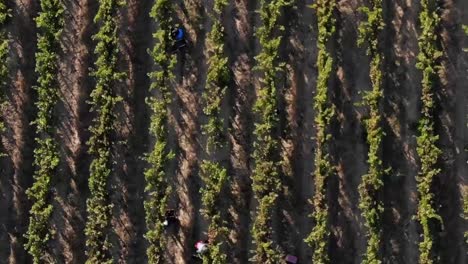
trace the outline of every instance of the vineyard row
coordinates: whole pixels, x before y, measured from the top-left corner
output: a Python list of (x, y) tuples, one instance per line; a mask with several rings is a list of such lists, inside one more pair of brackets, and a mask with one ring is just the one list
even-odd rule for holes
[(229, 233), (225, 219), (226, 215), (223, 209), (223, 194), (229, 185), (229, 178), (225, 162), (220, 158), (222, 149), (227, 147), (227, 132), (224, 128), (224, 120), (221, 113), (221, 109), (226, 92), (231, 76), (228, 64), (228, 59), (224, 51), (225, 35), (225, 31), (221, 19), (228, 2), (227, 0), (215, 0), (211, 20), (213, 21), (212, 28), (208, 35), (207, 42), (209, 46), (210, 54), (208, 62), (207, 84), (206, 89), (203, 95), (204, 103), (203, 113), (208, 117), (207, 123), (202, 127), (203, 131), (207, 138), (205, 148), (209, 158), (203, 161), (200, 167), (201, 172), (200, 175), (204, 183), (205, 187), (201, 189), (201, 197), (203, 208), (201, 212), (209, 223), (207, 232), (211, 246), (211, 250), (203, 258), (203, 264), (222, 264), (227, 262), (227, 247), (226, 243)]

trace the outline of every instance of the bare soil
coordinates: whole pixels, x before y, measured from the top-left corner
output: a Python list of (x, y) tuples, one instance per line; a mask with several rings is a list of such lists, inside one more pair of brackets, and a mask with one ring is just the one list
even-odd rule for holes
[[(421, 73), (416, 67), (419, 1), (413, 0), (385, 1), (384, 18), (387, 26), (384, 38), (385, 59), (383, 125), (386, 134), (383, 144), (384, 162), (392, 170), (384, 179), (383, 199), (385, 206), (382, 249), (385, 263), (417, 263), (420, 228), (413, 218), (417, 208), (416, 176), (418, 168), (416, 143)], [(50, 224), (56, 233), (47, 250), (48, 256), (58, 263), (85, 263), (85, 232), (90, 157), (87, 153), (88, 128), (92, 119), (87, 102), (95, 81), (88, 74), (94, 62), (94, 41), (90, 38), (96, 31), (93, 19), (98, 7), (97, 0), (66, 1), (66, 24), (62, 36), (59, 69), (61, 100), (55, 111), (58, 140), (62, 159), (52, 183), (51, 201), (55, 208)], [(315, 0), (295, 1), (294, 7), (285, 8), (281, 23), (285, 25), (280, 57), (287, 64), (278, 89), (280, 124), (278, 135), (281, 146), (283, 188), (274, 217), (275, 242), (282, 253), (297, 255), (301, 263), (310, 262), (312, 251), (303, 241), (312, 228), (310, 199), (313, 194), (314, 113), (313, 102), (316, 81), (317, 31), (315, 11), (309, 7)], [(154, 1), (129, 0), (118, 14), (120, 43), (119, 69), (127, 74), (125, 80), (115, 86), (114, 93), (124, 98), (117, 108), (113, 173), (108, 185), (113, 208), (112, 225), (109, 235), (113, 246), (112, 253), (116, 263), (145, 263), (144, 178), (145, 162), (140, 158), (153, 146), (148, 131), (150, 111), (145, 103), (150, 83), (147, 73), (155, 68), (147, 51), (155, 43), (151, 35), (157, 27), (148, 14)], [(368, 59), (363, 48), (356, 47), (358, 24), (362, 17), (357, 10), (364, 0), (340, 0), (336, 11), (337, 33), (333, 50), (336, 57), (336, 71), (331, 89), (337, 113), (332, 132), (333, 138), (332, 157), (337, 173), (330, 178), (328, 192), (332, 230), (329, 248), (331, 263), (360, 263), (366, 247), (365, 229), (358, 205), (359, 201), (358, 186), (367, 169), (367, 144), (362, 120), (368, 112), (358, 104), (362, 99), (362, 92), (371, 89), (368, 73)], [(170, 205), (177, 209), (181, 226), (168, 234), (167, 263), (193, 263), (194, 242), (206, 238), (207, 220), (200, 215), (201, 201), (199, 191), (203, 184), (199, 176), (199, 165), (206, 156), (201, 126), (204, 122), (202, 94), (205, 88), (208, 56), (205, 39), (212, 26), (208, 16), (214, 0), (177, 0), (175, 22), (185, 26), (190, 43), (186, 53), (178, 55), (173, 86), (173, 103), (170, 107), (169, 144), (177, 156), (168, 170), (173, 188)], [(231, 183), (223, 197), (230, 230), (228, 245), (229, 263), (248, 263), (253, 248), (251, 230), (256, 203), (251, 188), (254, 117), (252, 109), (261, 74), (254, 70), (255, 56), (261, 49), (253, 34), (260, 25), (257, 9), (260, 1), (231, 0), (221, 21), (226, 29), (226, 49), (233, 78), (228, 88), (222, 109), (229, 145), (216, 157), (227, 164)], [(10, 2), (14, 14), (7, 28), (11, 40), (9, 65), (11, 81), (8, 106), (2, 114), (8, 130), (1, 135), (2, 149), (8, 155), (0, 161), (0, 263), (31, 263), (24, 247), (30, 204), (24, 192), (32, 183), (33, 168), (34, 128), (30, 123), (35, 117), (35, 62), (36, 32), (34, 20), (40, 5), (32, 0), (15, 0)], [(468, 104), (468, 57), (461, 49), (467, 46), (467, 38), (461, 33), (461, 24), (468, 24), (468, 2), (460, 0), (444, 0), (442, 7), (442, 27), (441, 32), (445, 71), (441, 72), (442, 81), (437, 92), (437, 131), (440, 135), (439, 145), (444, 154), (440, 162), (442, 169), (434, 184), (435, 199), (444, 222), (435, 238), (440, 263), (466, 263), (467, 246), (462, 235), (468, 226), (462, 215), (462, 192), (467, 192)]]

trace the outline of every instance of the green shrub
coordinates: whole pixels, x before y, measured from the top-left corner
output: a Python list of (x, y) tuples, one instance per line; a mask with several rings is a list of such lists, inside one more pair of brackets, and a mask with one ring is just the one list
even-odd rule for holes
[(146, 185), (145, 190), (147, 196), (144, 204), (147, 230), (145, 237), (149, 244), (147, 250), (148, 262), (156, 264), (161, 263), (165, 263), (164, 256), (164, 251), (166, 243), (163, 224), (168, 204), (168, 200), (172, 189), (168, 181), (166, 173), (166, 169), (168, 162), (175, 156), (169, 148), (167, 144), (168, 122), (168, 107), (171, 103), (172, 98), (171, 89), (171, 83), (174, 79), (173, 71), (175, 64), (175, 56), (167, 52), (171, 47), (171, 29), (173, 9), (173, 5), (172, 1), (166, 0), (156, 0), (149, 15), (155, 20), (158, 27), (157, 31), (152, 35), (156, 43), (150, 54), (155, 64), (159, 68), (148, 75), (153, 81), (150, 88), (158, 93), (147, 98), (147, 102), (152, 112), (149, 131), (151, 136), (155, 138), (155, 142), (152, 150), (146, 157), (149, 167), (145, 172)]
[(226, 167), (219, 161), (220, 150), (227, 145), (226, 134), (224, 127), (224, 121), (221, 115), (221, 108), (227, 87), (231, 77), (228, 64), (228, 59), (224, 52), (224, 28), (221, 23), (223, 11), (229, 2), (226, 0), (215, 0), (211, 18), (213, 22), (211, 31), (208, 33), (207, 42), (209, 48), (207, 82), (206, 88), (203, 94), (203, 99), (204, 105), (203, 112), (208, 118), (207, 123), (202, 126), (203, 133), (207, 136), (205, 149), (209, 156), (209, 159), (203, 161), (201, 165), (201, 177), (205, 185), (200, 191), (203, 208), (202, 213), (205, 218), (209, 223), (208, 230), (208, 235), (211, 243), (209, 254), (204, 256), (203, 263), (217, 263), (221, 264), (226, 263), (227, 259), (226, 248), (222, 246), (227, 239), (228, 231), (223, 217), (221, 201), (223, 192), (229, 180)]
[(208, 234), (210, 238), (210, 254), (205, 257), (203, 263), (217, 263), (219, 264), (226, 263), (227, 255), (223, 244), (226, 239), (228, 234), (228, 230), (221, 211), (223, 206), (220, 206), (222, 191), (228, 180), (227, 170), (219, 162), (205, 161), (201, 165), (201, 176), (205, 183), (205, 187), (201, 189), (202, 201), (203, 206), (202, 213), (209, 222), (208, 230)]
[(433, 178), (440, 173), (440, 168), (436, 165), (441, 154), (441, 150), (436, 145), (438, 138), (434, 130), (434, 118), (433, 114), (434, 106), (433, 94), (438, 76), (437, 70), (440, 68), (440, 57), (443, 55), (438, 46), (438, 38), (437, 34), (440, 18), (436, 11), (436, 2), (433, 0), (422, 0), (421, 5), (422, 9), (419, 17), (421, 25), (421, 33), (418, 40), (419, 48), (417, 67), (422, 71), (422, 87), (421, 100), (422, 104), (421, 115), (418, 128), (419, 134), (417, 138), (417, 151), (420, 161), (420, 167), (417, 179), (417, 185), (419, 196), (417, 218), (422, 227), (423, 233), (423, 240), (419, 244), (420, 255), (418, 263), (425, 264), (433, 263), (433, 240), (434, 230), (431, 230), (430, 221), (434, 220), (442, 222), (441, 218), (437, 213), (433, 204), (433, 195), (431, 188)]
[(281, 191), (281, 183), (279, 177), (279, 162), (276, 158), (279, 152), (278, 125), (279, 119), (278, 115), (277, 92), (279, 82), (277, 78), (278, 73), (284, 72), (284, 63), (280, 62), (279, 49), (282, 37), (278, 35), (284, 31), (284, 27), (279, 24), (278, 20), (284, 7), (291, 5), (291, 1), (277, 0), (269, 1), (261, 0), (259, 13), (263, 25), (255, 30), (261, 46), (261, 52), (255, 57), (257, 64), (255, 69), (263, 74), (254, 107), (254, 112), (259, 117), (255, 125), (254, 133), (255, 137), (253, 157), (255, 161), (255, 166), (252, 173), (252, 186), (255, 197), (259, 204), (253, 226), (253, 237), (255, 245), (255, 253), (253, 260), (258, 263), (278, 263), (280, 255), (277, 249), (272, 242), (272, 236), (271, 215), (275, 210), (277, 194)]
[[(462, 218), (466, 221), (468, 221), (468, 193), (465, 191), (463, 194), (463, 213)], [(466, 231), (465, 230), (464, 235), (466, 246), (468, 246), (468, 231)]]
[(117, 30), (117, 20), (116, 16), (118, 7), (124, 4), (124, 2), (113, 0), (99, 0), (99, 9), (93, 21), (99, 26), (98, 33), (93, 36), (93, 40), (97, 41), (95, 52), (97, 58), (92, 75), (96, 81), (96, 85), (91, 94), (91, 111), (95, 113), (95, 117), (89, 129), (91, 135), (88, 142), (89, 152), (93, 157), (90, 167), (90, 175), (89, 180), (90, 196), (87, 200), (87, 210), (88, 216), (85, 229), (87, 263), (112, 263), (110, 252), (111, 245), (108, 239), (108, 233), (110, 226), (112, 205), (109, 200), (109, 196), (107, 188), (108, 180), (111, 174), (111, 155), (112, 143), (109, 137), (114, 129), (114, 107), (121, 99), (114, 95), (112, 86), (123, 78), (124, 74), (119, 72), (117, 68), (118, 43)]
[(382, 178), (385, 172), (382, 166), (382, 161), (381, 144), (384, 134), (381, 125), (382, 114), (380, 109), (383, 95), (382, 87), (382, 76), (383, 52), (381, 51), (379, 38), (384, 28), (382, 5), (382, 1), (376, 0), (372, 0), (369, 7), (363, 7), (359, 10), (364, 13), (366, 17), (366, 21), (362, 22), (359, 28), (359, 34), (358, 45), (367, 45), (367, 54), (370, 58), (370, 76), (372, 87), (372, 91), (365, 93), (363, 105), (369, 108), (369, 115), (364, 122), (367, 133), (367, 141), (369, 145), (368, 156), (368, 170), (367, 174), (363, 175), (361, 184), (359, 186), (360, 200), (359, 207), (362, 211), (367, 229), (367, 250), (362, 263), (375, 264), (382, 263), (382, 258), (379, 254), (381, 242), (383, 204), (378, 198), (383, 186)]
[(34, 184), (25, 192), (33, 203), (30, 213), (30, 218), (28, 230), (25, 236), (27, 240), (25, 247), (32, 258), (34, 263), (39, 263), (43, 262), (45, 257), (47, 244), (52, 235), (51, 229), (49, 225), (49, 220), (53, 209), (48, 198), (50, 194), (50, 183), (60, 159), (56, 143), (54, 138), (55, 132), (55, 128), (52, 123), (53, 121), (53, 110), (58, 101), (58, 83), (56, 78), (58, 71), (58, 63), (57, 52), (60, 47), (59, 39), (64, 23), (63, 15), (64, 9), (61, 2), (57, 0), (40, 0), (41, 11), (36, 19), (36, 24), (39, 32), (38, 37), (36, 57), (36, 66), (35, 70), (38, 75), (38, 83), (35, 88), (38, 94), (38, 98), (36, 104), (38, 111), (37, 116), (33, 123), (36, 125), (36, 139), (37, 146), (34, 152), (34, 164), (36, 168), (34, 175)]
[(311, 232), (305, 241), (314, 249), (313, 258), (313, 263), (328, 263), (329, 260), (327, 252), (330, 229), (328, 221), (328, 207), (326, 199), (326, 181), (328, 177), (334, 170), (330, 162), (329, 152), (328, 147), (331, 136), (328, 131), (332, 119), (335, 113), (334, 107), (330, 102), (328, 91), (328, 84), (334, 69), (334, 59), (332, 54), (328, 51), (327, 46), (335, 35), (335, 23), (334, 12), (336, 8), (336, 2), (329, 0), (319, 0), (312, 6), (316, 9), (318, 26), (318, 36), (317, 45), (318, 51), (317, 64), (318, 72), (316, 94), (314, 100), (314, 108), (316, 112), (315, 123), (316, 131), (315, 163), (315, 192), (312, 202), (313, 209), (312, 218), (314, 219), (315, 225)]
[[(9, 48), (8, 43), (8, 39), (6, 31), (4, 28), (6, 26), (8, 19), (11, 15), (11, 10), (7, 8), (4, 0), (0, 1), (0, 59), (3, 63), (0, 64), (0, 110), (4, 110), (3, 109), (7, 102), (6, 93), (8, 86), (8, 69), (7, 65)], [(3, 133), (5, 129), (5, 125), (3, 119), (4, 118), (0, 118), (0, 133)], [(0, 152), (0, 158), (6, 154)]]

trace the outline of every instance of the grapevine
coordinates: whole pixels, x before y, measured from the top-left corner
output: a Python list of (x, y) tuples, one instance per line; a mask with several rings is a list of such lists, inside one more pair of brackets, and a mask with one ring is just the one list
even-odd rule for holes
[(152, 111), (150, 129), (150, 134), (156, 139), (152, 150), (146, 157), (149, 167), (145, 172), (146, 185), (145, 190), (147, 197), (144, 203), (147, 231), (145, 237), (149, 244), (147, 250), (147, 254), (149, 263), (165, 263), (164, 258), (164, 251), (166, 243), (163, 224), (169, 196), (171, 189), (167, 179), (166, 168), (168, 161), (172, 159), (174, 155), (167, 145), (168, 106), (170, 105), (172, 99), (171, 90), (171, 82), (174, 78), (173, 71), (175, 63), (175, 56), (167, 52), (171, 47), (171, 39), (170, 39), (173, 8), (172, 0), (156, 0), (152, 9), (150, 15), (158, 25), (158, 29), (153, 35), (156, 43), (150, 54), (158, 69), (149, 74), (153, 80), (150, 89), (159, 93), (159, 97), (155, 95), (148, 98), (148, 103)]
[[(6, 92), (8, 85), (8, 70), (7, 63), (9, 49), (8, 40), (7, 34), (5, 29), (8, 19), (11, 15), (11, 10), (7, 8), (5, 0), (1, 0), (0, 3), (0, 61), (4, 63), (0, 63), (0, 109), (3, 113), (3, 110), (7, 102), (6, 96)], [(3, 133), (5, 130), (5, 126), (3, 118), (0, 118), (0, 133)], [(0, 158), (6, 154), (0, 152)]]
[(255, 245), (255, 254), (253, 258), (257, 263), (278, 263), (280, 257), (272, 241), (272, 236), (271, 215), (275, 209), (277, 196), (281, 189), (279, 175), (279, 162), (275, 158), (279, 150), (279, 140), (276, 135), (279, 123), (277, 97), (277, 91), (279, 83), (277, 79), (277, 73), (284, 71), (284, 64), (279, 61), (279, 48), (281, 43), (282, 37), (276, 34), (284, 31), (284, 27), (279, 24), (278, 20), (284, 7), (288, 6), (292, 3), (282, 0), (276, 0), (270, 1), (262, 0), (260, 3), (260, 10), (259, 12), (262, 23), (261, 27), (257, 28), (256, 34), (259, 39), (262, 50), (256, 57), (257, 64), (256, 69), (264, 74), (257, 95), (257, 99), (254, 105), (254, 112), (259, 116), (259, 120), (255, 125), (254, 134), (256, 138), (253, 157), (255, 160), (255, 166), (252, 173), (253, 189), (254, 195), (259, 203), (256, 216), (254, 220), (252, 233)]
[(30, 219), (27, 233), (25, 236), (27, 239), (26, 248), (33, 259), (33, 263), (41, 263), (46, 254), (46, 246), (52, 235), (49, 225), (49, 221), (53, 208), (48, 199), (50, 192), (50, 183), (60, 159), (56, 143), (54, 139), (55, 131), (53, 124), (53, 110), (58, 101), (58, 83), (56, 78), (58, 71), (58, 59), (57, 50), (60, 48), (59, 39), (64, 23), (63, 15), (64, 9), (61, 2), (57, 0), (40, 0), (41, 10), (36, 20), (36, 25), (39, 30), (36, 57), (36, 71), (38, 75), (38, 84), (36, 88), (38, 95), (38, 100), (36, 104), (39, 113), (33, 123), (36, 125), (36, 139), (37, 147), (34, 151), (34, 164), (37, 166), (34, 174), (34, 184), (25, 192), (33, 203), (30, 213)]
[(92, 38), (98, 42), (95, 51), (97, 58), (92, 76), (96, 78), (96, 85), (91, 94), (91, 109), (96, 115), (89, 129), (91, 136), (88, 142), (89, 152), (93, 157), (90, 167), (90, 175), (89, 180), (90, 196), (87, 201), (87, 208), (88, 216), (85, 229), (87, 252), (87, 264), (102, 263), (113, 263), (110, 254), (110, 244), (107, 233), (110, 226), (112, 204), (110, 204), (107, 188), (109, 178), (111, 174), (111, 153), (112, 143), (110, 137), (114, 127), (114, 105), (121, 99), (113, 95), (112, 86), (123, 78), (124, 74), (117, 71), (118, 40), (117, 35), (117, 20), (116, 16), (117, 8), (125, 3), (114, 0), (99, 0), (99, 8), (94, 20), (99, 26), (99, 30)]
[(331, 136), (328, 132), (331, 121), (335, 113), (335, 110), (329, 99), (328, 90), (328, 83), (334, 68), (334, 59), (331, 53), (328, 51), (327, 46), (334, 36), (336, 19), (334, 17), (334, 13), (336, 2), (329, 0), (318, 0), (314, 6), (317, 12), (318, 24), (318, 41), (317, 39), (318, 55), (317, 62), (318, 72), (317, 89), (314, 101), (314, 108), (316, 112), (315, 123), (316, 131), (315, 166), (315, 194), (312, 201), (313, 209), (312, 217), (315, 221), (315, 225), (312, 231), (306, 239), (306, 241), (313, 249), (313, 263), (328, 263), (329, 259), (327, 253), (328, 242), (330, 231), (328, 216), (328, 207), (326, 199), (326, 181), (328, 177), (333, 171), (328, 151), (329, 140)]
[(215, 157), (219, 156), (220, 151), (226, 144), (225, 136), (226, 132), (223, 128), (224, 121), (221, 116), (221, 106), (230, 77), (228, 65), (228, 59), (224, 52), (224, 28), (221, 23), (221, 19), (224, 9), (228, 3), (226, 0), (215, 0), (212, 17), (213, 25), (208, 37), (208, 44), (210, 48), (209, 65), (207, 77), (207, 87), (203, 96), (205, 104), (203, 110), (204, 114), (209, 118), (207, 124), (203, 125), (203, 132), (207, 137), (206, 150), (211, 159), (204, 160), (201, 165), (201, 176), (205, 184), (201, 191), (203, 208), (202, 213), (209, 222), (208, 231), (211, 245), (209, 254), (205, 255), (203, 261), (205, 263), (216, 263), (221, 264), (226, 262), (227, 257), (223, 243), (227, 238), (228, 230), (223, 219), (221, 201), (221, 196), (228, 181), (227, 168)]
[(436, 145), (439, 136), (435, 133), (434, 124), (434, 114), (433, 116), (434, 104), (433, 95), (435, 87), (435, 83), (438, 77), (437, 70), (440, 66), (440, 60), (442, 53), (438, 47), (438, 38), (436, 33), (440, 20), (440, 18), (435, 9), (436, 2), (433, 0), (422, 0), (421, 5), (422, 9), (419, 17), (421, 24), (421, 33), (418, 40), (420, 50), (418, 56), (417, 68), (422, 70), (422, 91), (421, 98), (422, 104), (421, 115), (418, 128), (419, 134), (417, 138), (417, 151), (420, 161), (420, 169), (417, 178), (417, 187), (419, 195), (417, 218), (423, 230), (423, 240), (419, 244), (420, 255), (419, 259), (419, 263), (424, 264), (429, 264), (433, 263), (433, 239), (434, 231), (432, 230), (429, 222), (433, 220), (442, 222), (441, 218), (437, 213), (433, 203), (433, 195), (431, 189), (433, 178), (440, 173), (440, 168), (436, 165), (442, 151)]
[(369, 107), (370, 116), (365, 121), (365, 127), (367, 131), (367, 141), (369, 145), (368, 158), (367, 162), (369, 166), (368, 172), (362, 177), (362, 181), (359, 186), (360, 200), (359, 207), (365, 220), (365, 225), (367, 228), (367, 252), (362, 263), (375, 264), (381, 263), (381, 258), (379, 255), (381, 239), (381, 219), (383, 211), (383, 204), (378, 198), (383, 186), (382, 178), (384, 173), (381, 156), (381, 144), (384, 134), (381, 125), (382, 114), (380, 110), (383, 94), (382, 87), (382, 74), (383, 54), (380, 49), (379, 44), (379, 38), (384, 27), (382, 12), (382, 1), (375, 0), (370, 3), (371, 7), (362, 7), (361, 10), (366, 16), (367, 20), (360, 25), (359, 30), (360, 35), (358, 41), (359, 45), (367, 44), (367, 55), (370, 56), (370, 75), (372, 87), (372, 91), (365, 93), (363, 105)]

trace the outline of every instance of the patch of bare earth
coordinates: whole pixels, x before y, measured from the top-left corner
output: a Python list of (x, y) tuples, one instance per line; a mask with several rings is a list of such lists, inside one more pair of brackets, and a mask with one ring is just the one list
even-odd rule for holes
[[(456, 129), (454, 142), (455, 144), (455, 162), (457, 170), (456, 174), (460, 196), (459, 200), (468, 197), (468, 110), (468, 92), (466, 88), (468, 81), (468, 36), (460, 31), (460, 24), (464, 25), (468, 25), (468, 1), (456, 1), (454, 4), (453, 12), (458, 15), (456, 29), (457, 27), (458, 45), (450, 59), (456, 66), (455, 73), (455, 92), (456, 104), (455, 125)], [(468, 228), (468, 216), (465, 212), (464, 219), (460, 219), (459, 232), (467, 232)], [(459, 246), (459, 252), (468, 252), (468, 244), (465, 237), (465, 243)], [(459, 263), (464, 263), (468, 262), (468, 254), (461, 254), (459, 257)], [(460, 53), (460, 46), (465, 52)]]
[(91, 36), (94, 28), (92, 20), (97, 6), (89, 1), (82, 1), (78, 3), (74, 1), (65, 1), (64, 5), (66, 9), (65, 18), (66, 23), (61, 37), (61, 46), (63, 50), (59, 55), (59, 67), (60, 101), (55, 111), (57, 131), (57, 137), (61, 158), (58, 170), (52, 179), (53, 204), (54, 208), (51, 223), (56, 234), (50, 242), (51, 254), (55, 261), (65, 263), (83, 263), (86, 259), (84, 250), (85, 244), (84, 228), (86, 219), (86, 199), (88, 195), (88, 182), (90, 158), (87, 154), (86, 142), (89, 136), (88, 129), (91, 119), (87, 102), (93, 84), (88, 76), (92, 61), (93, 48), (91, 42)]
[(31, 87), (35, 83), (34, 62), (33, 55), (35, 51), (35, 23), (33, 19), (36, 14), (37, 6), (35, 1), (25, 0), (18, 0), (10, 2), (13, 15), (6, 29), (10, 40), (9, 66), (11, 79), (10, 88), (7, 94), (9, 103), (4, 110), (4, 121), (7, 129), (2, 136), (3, 147), (8, 158), (2, 158), (2, 167), (0, 185), (2, 193), (0, 203), (2, 214), (1, 220), (2, 240), (7, 243), (0, 245), (0, 256), (2, 260), (12, 264), (28, 263), (29, 257), (24, 248), (25, 240), (24, 235), (27, 229), (30, 204), (24, 192), (32, 185), (33, 160), (34, 132), (30, 124), (34, 117), (34, 107), (33, 103), (35, 94)]
[(417, 243), (418, 239), (417, 226), (413, 217), (416, 212), (417, 202), (417, 192), (415, 178), (417, 174), (416, 153), (416, 143), (415, 136), (417, 132), (417, 123), (419, 116), (419, 91), (420, 75), (415, 66), (418, 49), (416, 27), (418, 18), (417, 14), (419, 7), (416, 1), (404, 1), (387, 2), (384, 8), (384, 19), (387, 26), (386, 30), (385, 53), (386, 60), (385, 64), (384, 89), (384, 130), (386, 134), (383, 141), (383, 152), (385, 163), (392, 170), (384, 179), (384, 203), (385, 207), (384, 218), (384, 254), (385, 262), (392, 263), (415, 263), (419, 257)]
[(148, 108), (145, 102), (150, 84), (149, 78), (147, 74), (151, 69), (151, 58), (146, 51), (151, 47), (153, 26), (149, 13), (152, 5), (150, 1), (133, 1), (127, 1), (125, 8), (121, 8), (119, 31), (120, 47), (119, 70), (126, 73), (125, 80), (115, 86), (116, 95), (120, 96), (123, 100), (117, 106), (116, 112), (118, 113), (117, 126), (114, 149), (115, 160), (114, 165), (114, 175), (111, 181), (112, 204), (114, 203), (112, 225), (112, 238), (114, 245), (113, 254), (118, 263), (145, 263), (146, 259), (146, 242), (143, 236), (146, 231), (145, 214), (143, 204), (145, 180), (144, 175), (144, 170), (146, 163), (142, 158), (146, 152), (150, 151), (151, 144), (148, 140), (148, 125), (149, 119)]
[(275, 230), (278, 235), (277, 241), (281, 250), (281, 254), (289, 254), (297, 256), (300, 260), (305, 259), (310, 259), (312, 252), (304, 240), (308, 235), (312, 228), (311, 218), (309, 216), (311, 207), (308, 201), (312, 196), (313, 189), (312, 176), (313, 153), (312, 128), (314, 124), (313, 114), (313, 81), (315, 77), (314, 64), (308, 59), (316, 55), (307, 47), (315, 45), (314, 40), (315, 36), (312, 31), (313, 21), (313, 10), (306, 6), (312, 3), (302, 2), (297, 2), (293, 6), (285, 8), (282, 21), (285, 26), (283, 47), (281, 49), (281, 57), (286, 63), (286, 70), (283, 77), (284, 85), (279, 94), (280, 123), (282, 178), (283, 190), (278, 200), (279, 208), (277, 214), (279, 224)]
[(457, 9), (458, 1), (447, 0), (442, 3), (440, 12), (441, 18), (441, 45), (444, 55), (442, 59), (443, 70), (438, 72), (441, 78), (440, 87), (435, 94), (438, 107), (436, 125), (436, 129), (440, 136), (438, 144), (443, 153), (440, 162), (443, 171), (435, 178), (434, 191), (436, 195), (436, 204), (441, 204), (438, 209), (444, 223), (437, 236), (436, 245), (442, 263), (466, 263), (466, 243), (463, 235), (467, 228), (462, 217), (463, 207), (461, 190), (468, 184), (466, 174), (468, 166), (464, 149), (466, 145), (468, 120), (466, 98), (468, 94), (466, 87), (467, 76), (466, 72), (468, 68), (466, 64), (467, 56), (462, 49), (463, 32), (461, 26), (463, 22), (459, 10), (466, 10), (466, 4), (464, 9)]
[(175, 69), (176, 81), (173, 92), (173, 103), (170, 108), (170, 121), (172, 128), (169, 135), (171, 148), (175, 150), (176, 157), (174, 170), (170, 170), (173, 178), (174, 195), (172, 205), (178, 211), (180, 226), (176, 234), (172, 234), (168, 244), (167, 259), (173, 263), (189, 263), (195, 250), (194, 245), (196, 240), (207, 238), (201, 232), (207, 228), (201, 228), (201, 217), (199, 211), (201, 202), (199, 191), (201, 184), (199, 173), (197, 156), (202, 149), (198, 141), (200, 133), (201, 93), (204, 89), (206, 74), (205, 36), (207, 23), (204, 3), (200, 1), (187, 0), (176, 3), (176, 13), (180, 23), (185, 27), (190, 43), (186, 51), (177, 54), (178, 62)]
[(357, 8), (362, 2), (351, 0), (349, 1), (340, 1), (338, 5), (337, 34), (334, 49), (336, 56), (336, 74), (331, 81), (332, 93), (332, 100), (336, 108), (336, 120), (331, 124), (333, 138), (331, 142), (332, 150), (332, 159), (336, 167), (336, 175), (332, 175), (329, 180), (328, 193), (330, 201), (330, 215), (332, 231), (330, 250), (335, 253), (330, 255), (330, 261), (338, 263), (358, 263), (362, 261), (362, 254), (365, 248), (365, 240), (362, 222), (361, 213), (358, 207), (359, 201), (358, 186), (361, 181), (361, 177), (366, 173), (367, 167), (366, 161), (367, 155), (367, 146), (364, 129), (360, 123), (365, 111), (357, 107), (356, 103), (361, 100), (360, 92), (370, 89), (369, 73), (368, 68), (369, 61), (362, 49), (356, 46), (357, 36), (357, 29), (359, 21)]
[[(383, 159), (391, 171), (384, 179), (383, 263), (417, 263), (420, 227), (413, 218), (417, 208), (416, 178), (418, 166), (415, 141), (420, 104), (420, 71), (416, 69), (419, 1), (413, 0), (384, 1), (385, 34), (383, 38), (385, 52), (383, 120), (384, 132)], [(66, 22), (62, 36), (59, 69), (61, 100), (54, 113), (58, 130), (56, 138), (60, 146), (61, 162), (52, 180), (52, 201), (54, 208), (50, 226), (56, 232), (46, 253), (60, 263), (85, 263), (85, 232), (90, 157), (87, 153), (88, 129), (92, 118), (87, 102), (95, 81), (89, 74), (95, 60), (93, 34), (97, 31), (93, 21), (99, 2), (65, 0)], [(108, 190), (114, 206), (111, 231), (112, 253), (116, 263), (146, 263), (145, 218), (143, 204), (145, 182), (143, 172), (147, 165), (140, 158), (154, 146), (148, 135), (149, 109), (145, 103), (150, 83), (147, 73), (154, 67), (147, 51), (154, 43), (152, 35), (156, 27), (148, 13), (154, 1), (129, 0), (119, 13), (120, 41), (119, 70), (128, 73), (124, 81), (114, 86), (115, 93), (123, 98), (117, 108), (117, 124), (113, 138), (115, 160)], [(294, 1), (298, 8), (286, 8), (283, 23), (286, 27), (281, 55), (286, 63), (286, 71), (282, 77), (284, 87), (279, 88), (281, 125), (281, 148), (283, 190), (275, 218), (275, 241), (282, 253), (297, 255), (302, 262), (311, 260), (312, 250), (303, 241), (314, 226), (309, 216), (312, 207), (307, 201), (313, 194), (314, 113), (313, 98), (316, 87), (316, 13), (307, 6), (316, 1)], [(357, 27), (361, 18), (356, 7), (365, 4), (365, 0), (340, 0), (337, 12), (337, 37), (332, 49), (336, 57), (336, 75), (330, 85), (337, 116), (333, 124), (332, 155), (337, 171), (328, 181), (332, 232), (329, 250), (331, 263), (359, 263), (365, 251), (365, 230), (358, 206), (359, 201), (358, 186), (367, 169), (367, 145), (362, 120), (368, 112), (355, 104), (363, 98), (361, 92), (370, 89), (368, 59), (363, 48), (356, 47)], [(190, 43), (186, 51), (177, 55), (176, 80), (172, 83), (173, 103), (170, 107), (169, 145), (176, 155), (166, 172), (174, 189), (169, 204), (179, 212), (180, 228), (168, 231), (169, 241), (166, 252), (167, 263), (193, 263), (194, 241), (206, 238), (207, 221), (201, 215), (199, 164), (207, 156), (204, 151), (205, 139), (200, 127), (206, 120), (202, 112), (208, 58), (206, 38), (212, 23), (209, 15), (214, 0), (177, 0), (174, 21), (186, 27)], [(10, 0), (13, 16), (7, 27), (11, 40), (9, 65), (11, 81), (7, 106), (3, 110), (7, 131), (1, 135), (2, 149), (8, 156), (0, 160), (0, 216), (0, 261), (14, 264), (31, 263), (24, 248), (30, 205), (24, 192), (32, 183), (33, 168), (34, 128), (30, 123), (35, 118), (34, 63), (36, 36), (34, 19), (39, 6), (37, 0)], [(259, 26), (258, 1), (231, 0), (222, 21), (226, 31), (226, 48), (233, 79), (228, 88), (222, 110), (228, 129), (228, 146), (216, 157), (229, 165), (230, 191), (222, 195), (230, 231), (228, 245), (229, 263), (247, 263), (252, 251), (251, 222), (257, 206), (251, 188), (254, 116), (252, 109), (261, 74), (253, 70), (256, 55), (261, 50), (253, 32)], [(444, 153), (440, 163), (443, 169), (433, 185), (438, 209), (444, 220), (444, 228), (436, 234), (438, 251), (443, 263), (466, 263), (466, 249), (462, 235), (467, 223), (460, 217), (462, 192), (467, 192), (468, 96), (466, 89), (468, 66), (467, 53), (460, 51), (468, 39), (462, 35), (460, 24), (468, 24), (467, 1), (446, 0), (442, 6), (442, 46), (444, 50), (442, 82), (437, 93), (439, 144)]]
[(251, 244), (250, 227), (250, 213), (252, 209), (251, 200), (252, 196), (250, 174), (251, 170), (250, 159), (252, 137), (252, 115), (251, 110), (254, 97), (252, 68), (253, 62), (252, 56), (253, 44), (253, 16), (252, 11), (255, 6), (255, 1), (242, 1), (235, 1), (229, 6), (224, 19), (224, 24), (226, 31), (226, 48), (232, 73), (233, 81), (227, 90), (228, 104), (232, 112), (229, 120), (230, 126), (229, 138), (231, 149), (230, 157), (231, 167), (230, 171), (232, 204), (229, 209), (231, 229), (230, 236), (230, 256), (235, 263), (247, 263), (249, 251)]

